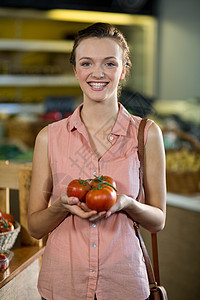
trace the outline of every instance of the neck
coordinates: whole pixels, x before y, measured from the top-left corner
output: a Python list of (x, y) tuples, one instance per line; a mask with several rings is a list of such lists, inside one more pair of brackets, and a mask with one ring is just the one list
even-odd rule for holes
[(82, 120), (87, 128), (90, 129), (98, 129), (104, 125), (102, 124), (110, 124), (109, 128), (113, 126), (116, 120), (118, 113), (119, 108), (118, 106), (118, 102), (116, 101), (110, 101), (110, 103), (98, 102), (93, 101), (92, 105), (84, 101), (83, 107), (81, 111), (81, 116)]

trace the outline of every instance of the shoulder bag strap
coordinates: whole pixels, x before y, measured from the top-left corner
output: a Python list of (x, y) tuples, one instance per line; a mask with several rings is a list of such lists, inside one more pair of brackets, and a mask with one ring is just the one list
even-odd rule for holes
[[(152, 268), (151, 262), (145, 245), (139, 230), (139, 226), (135, 223), (134, 224), (135, 228), (137, 236), (138, 236), (141, 248), (142, 249), (146, 265), (150, 284), (156, 284), (160, 285), (159, 265), (158, 258), (157, 233), (153, 233), (151, 234), (152, 246), (152, 250), (153, 262), (154, 268)], [(140, 186), (138, 195), (138, 199), (142, 198), (143, 188), (143, 180), (144, 160), (144, 130), (146, 125), (147, 119), (142, 119), (139, 126), (138, 133), (138, 155), (140, 163), (139, 177), (140, 179)]]

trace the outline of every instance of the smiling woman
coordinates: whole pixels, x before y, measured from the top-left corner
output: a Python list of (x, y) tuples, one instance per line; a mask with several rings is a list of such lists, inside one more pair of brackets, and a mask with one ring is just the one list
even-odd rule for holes
[[(118, 29), (113, 26), (109, 26), (109, 24), (101, 23), (97, 23), (84, 30), (79, 31), (79, 33), (75, 41), (71, 55), (70, 61), (76, 71), (76, 63), (77, 49), (81, 42), (85, 42), (85, 51), (86, 55), (84, 58), (84, 52), (81, 52), (82, 56), (80, 59), (82, 60), (86, 59), (86, 61), (82, 61), (82, 63), (85, 67), (89, 67), (92, 62), (91, 61), (92, 57), (89, 57), (87, 52), (88, 48), (88, 39), (94, 38), (93, 41), (100, 42), (101, 46), (104, 49), (99, 49), (99, 45), (93, 45), (93, 49), (95, 56), (98, 56), (96, 52), (97, 50), (101, 50), (105, 51), (104, 58), (102, 55), (102, 59), (104, 59), (104, 64), (109, 68), (113, 68), (118, 66), (118, 64), (122, 65), (124, 73), (120, 79), (120, 80), (125, 79), (125, 72), (127, 77), (130, 70), (132, 64), (131, 64), (129, 47), (122, 33)], [(120, 94), (121, 86), (122, 85), (118, 84), (118, 95)], [(112, 53), (111, 48), (116, 48), (113, 56), (111, 55)], [(98, 71), (103, 73), (103, 69)]]
[[(145, 200), (139, 202), (137, 197), (139, 190), (139, 170), (140, 164), (137, 153), (138, 147), (138, 141), (137, 136), (141, 118), (129, 114), (127, 110), (118, 102), (118, 93), (120, 81), (124, 80), (131, 66), (128, 45), (122, 33), (112, 25), (103, 23), (97, 23), (79, 32), (74, 44), (70, 60), (73, 66), (75, 76), (79, 83), (83, 93), (83, 102), (70, 117), (54, 123), (43, 129), (37, 136), (34, 153), (28, 218), (29, 230), (32, 236), (38, 239), (50, 232), (45, 250), (38, 282), (39, 293), (46, 299), (51, 300), (65, 299), (67, 300), (88, 299), (108, 300), (112, 299), (143, 300), (149, 297), (149, 286), (147, 273), (141, 249), (133, 227), (133, 219), (152, 233), (163, 229), (165, 222), (166, 198), (164, 146), (160, 129), (152, 120), (147, 121), (144, 133), (145, 144), (144, 187)], [(110, 208), (104, 211), (90, 210), (86, 203), (82, 202), (76, 197), (69, 197), (66, 192), (68, 184), (75, 179), (80, 178), (84, 180), (102, 175), (114, 178), (117, 188), (117, 197)]]
[(83, 92), (84, 102), (87, 102), (93, 100), (97, 101), (101, 101), (106, 100), (107, 102), (112, 101), (117, 98), (117, 89), (120, 80), (124, 79), (126, 71), (123, 65), (123, 52), (120, 46), (114, 40), (107, 38), (101, 39), (92, 37), (82, 41), (79, 46), (76, 50), (76, 64), (74, 68), (76, 78), (79, 82), (81, 88)]

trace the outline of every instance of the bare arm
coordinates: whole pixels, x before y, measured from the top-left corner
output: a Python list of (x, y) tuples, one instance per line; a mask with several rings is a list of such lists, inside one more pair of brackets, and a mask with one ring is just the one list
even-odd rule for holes
[(166, 194), (165, 171), (165, 157), (163, 141), (162, 134), (160, 128), (156, 124), (152, 124), (149, 129), (148, 134), (147, 141), (145, 146), (144, 169), (144, 182), (145, 200), (145, 204), (139, 202), (132, 198), (125, 195), (118, 195), (118, 200), (116, 204), (107, 212), (107, 216), (116, 211), (125, 210), (130, 216), (132, 218), (139, 223), (145, 228), (152, 232), (159, 231), (163, 229), (165, 224), (166, 206)]
[(84, 211), (80, 206), (79, 198), (69, 197), (65, 194), (61, 195), (54, 203), (53, 205), (49, 206), (50, 197), (53, 185), (52, 178), (51, 170), (48, 157), (48, 139), (47, 126), (37, 135), (35, 146), (33, 160), (32, 175), (30, 193), (30, 197), (28, 207), (28, 226), (30, 235), (38, 239), (44, 236), (54, 229), (68, 214), (69, 212), (78, 216), (82, 218), (88, 218), (95, 214), (95, 211)]

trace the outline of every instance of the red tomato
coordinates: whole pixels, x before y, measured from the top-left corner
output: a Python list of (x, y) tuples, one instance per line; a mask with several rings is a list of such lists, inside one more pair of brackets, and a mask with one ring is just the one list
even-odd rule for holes
[(9, 264), (9, 260), (7, 256), (2, 253), (0, 253), (0, 271), (3, 271), (8, 268)]
[(4, 254), (0, 253), (0, 260), (5, 260), (7, 258)]
[(4, 232), (13, 231), (14, 229), (14, 225), (10, 222), (2, 218), (0, 221), (0, 233)]
[(92, 180), (91, 182), (91, 186), (93, 187), (97, 187), (100, 182), (102, 182), (102, 180), (107, 182), (113, 186), (115, 189), (116, 187), (116, 183), (113, 178), (112, 178), (109, 176), (102, 176), (98, 177)]
[(86, 195), (86, 203), (89, 209), (90, 208), (91, 210), (102, 211), (106, 211), (110, 209), (115, 203), (117, 199), (117, 195), (116, 192), (113, 188), (104, 185), (98, 189), (93, 189), (89, 191)]
[(2, 211), (0, 209), (0, 220), (2, 217)]
[(14, 223), (14, 217), (10, 214), (5, 214), (7, 213), (4, 214), (3, 212), (2, 217), (3, 218), (8, 221), (12, 223)]
[(14, 226), (12, 222), (7, 222), (9, 223), (9, 227), (8, 231), (13, 231), (14, 230)]
[(70, 182), (67, 188), (67, 193), (68, 197), (77, 197), (80, 201), (84, 201), (85, 200), (85, 196), (87, 193), (91, 188), (90, 184), (86, 181), (79, 179), (75, 179)]

